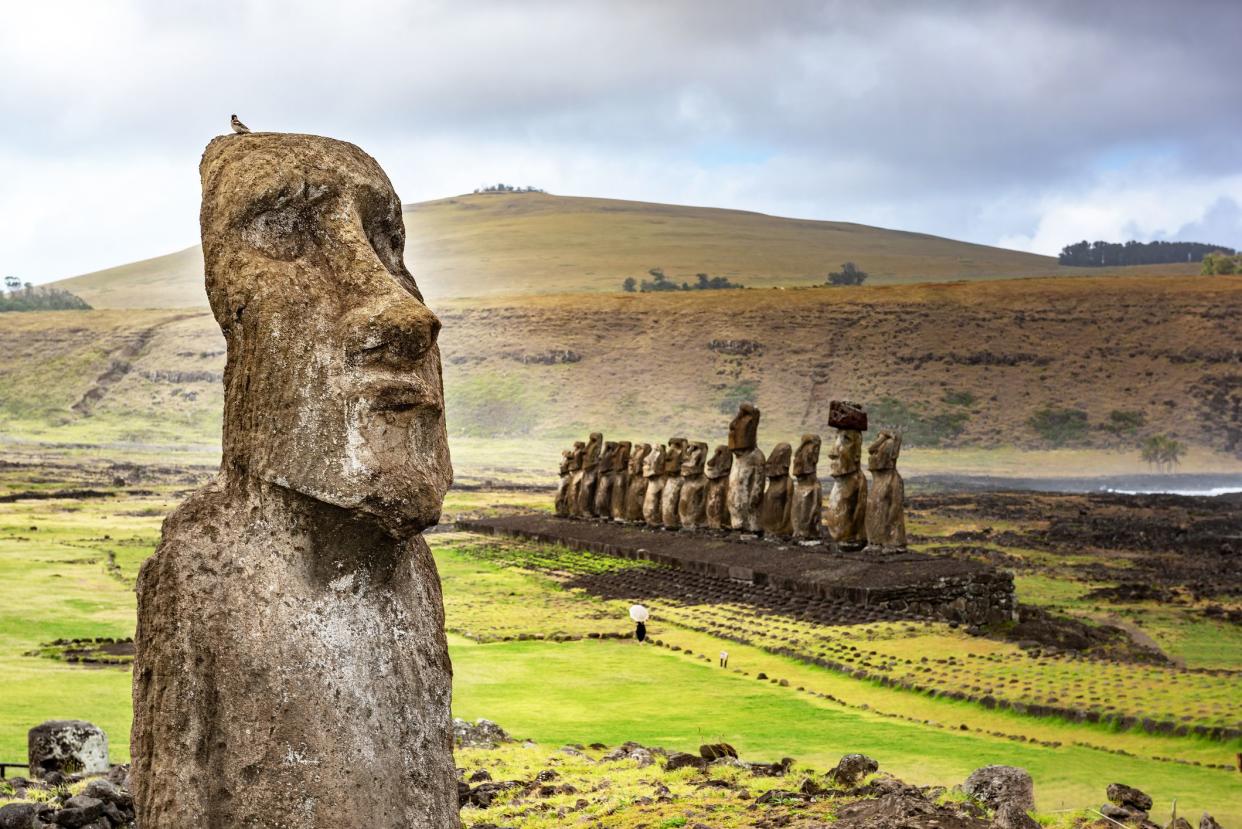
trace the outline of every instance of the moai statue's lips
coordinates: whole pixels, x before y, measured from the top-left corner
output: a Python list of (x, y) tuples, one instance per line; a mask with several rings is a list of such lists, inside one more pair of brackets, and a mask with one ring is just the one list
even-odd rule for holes
[(366, 384), (359, 389), (359, 396), (371, 412), (405, 413), (424, 412), (439, 414), (443, 407), (440, 395), (433, 389), (415, 378), (399, 382), (387, 381), (379, 381)]

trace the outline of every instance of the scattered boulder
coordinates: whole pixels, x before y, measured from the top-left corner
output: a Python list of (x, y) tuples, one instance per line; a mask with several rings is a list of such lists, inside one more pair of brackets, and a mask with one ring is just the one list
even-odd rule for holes
[(1153, 802), (1150, 796), (1138, 789), (1119, 783), (1112, 783), (1107, 787), (1106, 796), (1110, 802), (1119, 806), (1129, 807), (1146, 813), (1152, 808)]
[(735, 748), (731, 745), (727, 743), (718, 743), (716, 744), (705, 744), (700, 746), (699, 751), (701, 757), (709, 761), (713, 761), (728, 758), (738, 759), (738, 754)]
[(82, 827), (92, 823), (103, 816), (105, 804), (100, 799), (79, 795), (65, 800), (63, 808), (56, 812), (53, 819), (57, 825), (67, 827)]
[(707, 768), (708, 760), (702, 757), (685, 752), (676, 752), (669, 755), (665, 765), (665, 771), (673, 771), (682, 768), (694, 768), (702, 770)]
[(1040, 829), (1040, 824), (1031, 817), (1027, 811), (1015, 803), (1003, 803), (996, 811), (994, 821), (997, 829)]
[(828, 778), (838, 785), (849, 787), (857, 785), (866, 775), (874, 773), (879, 769), (878, 761), (865, 755), (856, 753), (843, 756), (836, 766), (828, 772)]
[(1165, 829), (1195, 829), (1185, 818), (1178, 816), (1173, 819)]
[(40, 778), (54, 772), (69, 774), (101, 774), (109, 771), (108, 746), (107, 737), (103, 730), (88, 722), (79, 720), (55, 720), (44, 722), (28, 731), (28, 759), (31, 777)]
[(481, 718), (474, 723), (458, 718), (453, 718), (453, 725), (454, 743), (460, 747), (478, 747), (493, 748), (502, 743), (513, 742), (512, 738), (497, 724), (489, 720)]
[(36, 803), (22, 802), (20, 803), (11, 803), (0, 807), (0, 829), (31, 829), (45, 825), (41, 818), (51, 811), (52, 807), (45, 803)]
[(1209, 813), (1204, 812), (1199, 823), (1199, 829), (1224, 829)]
[(976, 770), (969, 776), (963, 785), (965, 793), (994, 811), (999, 811), (1002, 806), (1011, 804), (1026, 812), (1034, 809), (1034, 789), (1032, 777), (1024, 768), (1000, 765), (989, 765)]

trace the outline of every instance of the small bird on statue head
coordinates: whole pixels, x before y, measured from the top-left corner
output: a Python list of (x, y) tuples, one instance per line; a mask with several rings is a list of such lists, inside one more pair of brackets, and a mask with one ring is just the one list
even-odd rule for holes
[(243, 123), (239, 120), (236, 114), (231, 114), (231, 125), (234, 132), (240, 134), (246, 134), (252, 131)]

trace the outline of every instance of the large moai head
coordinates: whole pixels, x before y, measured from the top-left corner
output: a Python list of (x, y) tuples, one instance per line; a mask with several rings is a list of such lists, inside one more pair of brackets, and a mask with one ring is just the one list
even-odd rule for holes
[(797, 477), (811, 476), (816, 475), (821, 445), (820, 435), (810, 434), (804, 434), (802, 438), (798, 449), (795, 454), (792, 469), (792, 474)]
[(765, 475), (770, 478), (787, 476), (789, 473), (792, 454), (792, 449), (789, 443), (781, 442), (776, 445), (767, 457), (765, 468)]
[(868, 449), (869, 456), (868, 467), (872, 471), (882, 471), (895, 469), (901, 446), (902, 438), (901, 433), (890, 430), (885, 430), (880, 432), (876, 440), (872, 442)]
[(631, 449), (632, 445), (630, 441), (619, 441), (614, 456), (613, 467), (613, 471), (618, 472), (627, 471), (630, 458)]
[(696, 476), (703, 473), (706, 459), (707, 444), (703, 442), (690, 442), (684, 452), (681, 467), (681, 473), (682, 477)]
[(599, 463), (603, 444), (603, 437), (601, 433), (590, 433), (584, 454), (583, 461), (583, 470), (589, 470), (596, 469)]
[(733, 456), (726, 445), (717, 445), (711, 457), (705, 464), (705, 475), (710, 479), (716, 479), (728, 476), (732, 466)]
[(760, 411), (750, 403), (744, 403), (739, 406), (739, 410), (730, 424), (728, 438), (728, 447), (730, 451), (739, 452), (752, 451), (757, 445), (757, 433), (760, 416)]
[(662, 444), (658, 444), (651, 449), (646, 455), (642, 473), (645, 478), (654, 478), (659, 477), (665, 474), (666, 460), (667, 454), (666, 447)]
[(208, 299), (227, 344), (221, 471), (227, 485), (254, 478), (335, 506), (371, 516), (390, 533), (400, 536), (436, 523), (452, 474), (445, 425), (438, 337), (440, 322), (427, 306), (403, 260), (405, 237), (400, 200), (376, 161), (351, 143), (290, 133), (218, 137), (209, 144), (200, 163), (203, 197), (200, 217)]
[(618, 443), (611, 441), (606, 441), (603, 445), (597, 470), (602, 474), (609, 473), (613, 471), (618, 448)]
[(645, 461), (647, 456), (651, 450), (651, 445), (643, 442), (633, 446), (629, 459), (628, 466), (628, 470), (631, 476), (642, 476), (644, 472)]
[(839, 477), (855, 473), (861, 468), (862, 438), (861, 432), (854, 430), (838, 429), (830, 446), (828, 455), (829, 461), (829, 475)]
[(570, 472), (582, 470), (585, 458), (585, 450), (586, 444), (581, 441), (576, 441), (571, 451)]
[(665, 474), (676, 476), (680, 474), (680, 469), (683, 458), (688, 442), (687, 438), (677, 437), (673, 437), (668, 440), (665, 461)]

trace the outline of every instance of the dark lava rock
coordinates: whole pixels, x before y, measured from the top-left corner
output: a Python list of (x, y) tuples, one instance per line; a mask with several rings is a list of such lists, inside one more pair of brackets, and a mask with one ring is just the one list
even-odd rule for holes
[(1202, 816), (1199, 825), (1199, 829), (1223, 829), (1219, 823), (1209, 814), (1205, 812)]
[(454, 717), (453, 724), (454, 741), (458, 746), (467, 747), (494, 747), (501, 743), (512, 742), (512, 738), (497, 724), (489, 720), (481, 718), (474, 723)]
[(989, 765), (974, 771), (963, 784), (963, 790), (971, 797), (983, 803), (991, 809), (998, 810), (1004, 805), (1012, 804), (1025, 811), (1034, 810), (1033, 781), (1029, 773), (1024, 769), (1016, 767), (999, 765)]
[(55, 813), (53, 820), (57, 825), (74, 828), (86, 826), (103, 816), (105, 804), (100, 799), (79, 795), (65, 800), (64, 807)]
[(488, 782), (492, 780), (490, 773), (484, 769), (480, 769), (471, 774), (468, 780), (471, 783), (475, 783)]
[(835, 768), (828, 772), (828, 778), (840, 786), (853, 786), (860, 782), (862, 778), (869, 774), (875, 773), (879, 768), (878, 761), (863, 754), (848, 754), (843, 756)]
[(804, 793), (777, 789), (772, 789), (762, 795), (755, 800), (756, 804), (767, 804), (789, 802), (805, 802), (810, 798)]
[(745, 763), (744, 765), (754, 776), (764, 776), (775, 777), (784, 776), (788, 772), (795, 762), (793, 758), (786, 757), (775, 763)]
[(897, 826), (906, 829), (992, 829), (993, 825), (986, 820), (948, 806), (939, 806), (925, 797), (916, 789), (902, 787), (900, 790), (874, 798), (856, 801), (842, 806), (837, 812), (838, 820), (831, 825), (836, 829), (892, 829)]
[(671, 771), (682, 768), (690, 767), (702, 770), (707, 767), (708, 761), (702, 757), (690, 754), (686, 752), (677, 752), (670, 754), (665, 765), (665, 771)]
[(1015, 803), (1005, 803), (996, 811), (994, 821), (998, 829), (1040, 829), (1040, 824), (1036, 821), (1023, 809)]
[(713, 761), (726, 758), (738, 758), (738, 754), (735, 748), (731, 745), (727, 743), (719, 743), (717, 744), (704, 744), (699, 747), (699, 752), (701, 757), (709, 761)]
[(1126, 806), (1146, 813), (1152, 808), (1153, 802), (1150, 796), (1138, 789), (1119, 783), (1112, 783), (1107, 787), (1106, 796), (1110, 802), (1119, 806)]
[(0, 807), (0, 829), (33, 829), (33, 827), (45, 825), (39, 820), (40, 815), (44, 815), (51, 810), (46, 803), (24, 803), (11, 803)]

